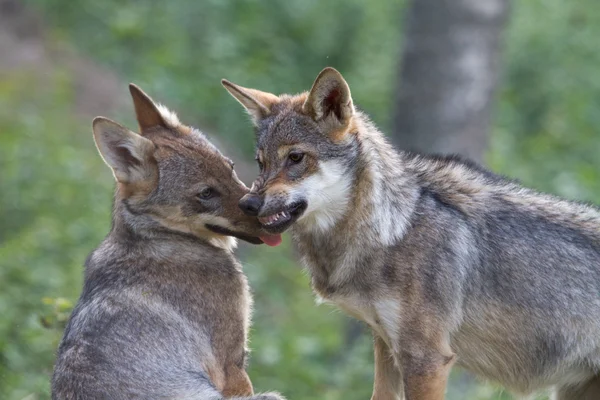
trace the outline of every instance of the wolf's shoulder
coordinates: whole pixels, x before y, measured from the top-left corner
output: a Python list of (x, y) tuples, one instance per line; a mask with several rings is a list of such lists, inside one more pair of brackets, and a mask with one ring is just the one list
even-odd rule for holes
[(573, 211), (597, 213), (600, 218), (600, 208), (592, 203), (563, 198), (553, 194), (547, 193), (525, 186), (517, 179), (498, 174), (471, 160), (459, 155), (424, 154), (405, 152), (402, 156), (406, 169), (416, 177), (418, 184), (441, 195), (452, 196), (458, 196), (457, 200), (467, 200), (462, 196), (467, 196), (471, 201), (487, 199), (513, 201), (519, 204), (542, 205), (546, 208), (554, 206), (563, 209), (569, 206)]
[(491, 185), (502, 185), (507, 184), (520, 185), (519, 180), (496, 173), (476, 162), (459, 154), (429, 154), (410, 152), (404, 152), (403, 157), (404, 161), (409, 168), (418, 173), (418, 175), (424, 178), (438, 178), (447, 177), (451, 172), (456, 178), (461, 176), (467, 179), (478, 178)]
[(522, 185), (518, 180), (499, 175), (468, 159), (455, 155), (429, 155), (406, 153), (404, 159), (408, 169), (415, 175), (419, 185), (431, 192), (441, 201), (470, 216), (480, 216), (500, 210), (508, 210), (542, 218), (553, 223), (589, 232), (595, 236), (600, 234), (600, 209), (595, 204), (563, 198), (556, 195), (542, 192)]

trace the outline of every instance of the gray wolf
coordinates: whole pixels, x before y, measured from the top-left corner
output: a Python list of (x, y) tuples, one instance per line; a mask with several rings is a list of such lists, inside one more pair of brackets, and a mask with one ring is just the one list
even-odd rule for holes
[(253, 389), (245, 369), (247, 350), (246, 346), (252, 300), (245, 275), (232, 253), (236, 237), (254, 243), (261, 243), (259, 236), (264, 235), (256, 218), (244, 215), (236, 204), (249, 189), (236, 177), (232, 163), (198, 131), (180, 123), (175, 114), (155, 103), (140, 89), (131, 84), (130, 88), (140, 129), (140, 135), (106, 118), (98, 117), (93, 122), (94, 139), (101, 156), (113, 172), (117, 184), (111, 231), (87, 259), (83, 291), (67, 326), (59, 348), (52, 383), (52, 399), (228, 399), (281, 400), (278, 394), (253, 395)]
[(497, 382), (521, 395), (552, 387), (556, 400), (600, 399), (600, 213), (597, 208), (539, 193), (458, 157), (415, 154), (395, 150), (364, 113), (355, 108), (348, 85), (339, 72), (329, 67), (321, 72), (308, 93), (279, 96), (223, 81), (224, 86), (248, 111), (256, 128), (259, 176), (239, 204), (248, 215), (257, 216), (267, 231), (278, 234), (290, 228), (292, 241), (311, 276), (313, 289), (318, 296), (368, 324), (374, 334), (375, 376), (373, 399), (442, 400), (451, 367), (456, 363), (484, 378)]

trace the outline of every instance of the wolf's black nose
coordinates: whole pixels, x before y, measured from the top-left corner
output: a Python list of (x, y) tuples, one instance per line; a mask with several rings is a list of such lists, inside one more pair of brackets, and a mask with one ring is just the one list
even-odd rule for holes
[(249, 193), (244, 196), (240, 200), (238, 204), (244, 213), (250, 216), (257, 216), (261, 207), (263, 203), (262, 198), (258, 195)]

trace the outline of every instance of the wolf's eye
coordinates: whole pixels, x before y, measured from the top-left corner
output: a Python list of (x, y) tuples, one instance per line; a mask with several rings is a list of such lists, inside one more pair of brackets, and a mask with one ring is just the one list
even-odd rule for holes
[(297, 152), (293, 152), (289, 154), (288, 158), (294, 163), (298, 163), (303, 160), (304, 154), (304, 153)]
[(214, 195), (214, 191), (210, 188), (205, 188), (197, 195), (199, 199), (206, 200), (212, 198)]

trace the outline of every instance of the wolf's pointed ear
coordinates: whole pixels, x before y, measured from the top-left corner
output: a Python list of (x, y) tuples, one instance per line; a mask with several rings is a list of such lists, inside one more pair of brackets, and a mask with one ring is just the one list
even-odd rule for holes
[(303, 112), (310, 116), (316, 121), (326, 120), (329, 116), (334, 117), (342, 126), (346, 126), (355, 112), (349, 86), (339, 72), (333, 68), (327, 66), (318, 76), (315, 81), (303, 106)]
[(270, 114), (272, 105), (278, 102), (279, 100), (277, 96), (268, 92), (264, 92), (254, 89), (245, 88), (228, 81), (226, 79), (222, 79), (221, 83), (230, 94), (242, 104), (250, 115), (255, 126), (259, 121)]
[(163, 106), (158, 105), (141, 89), (136, 85), (130, 82), (129, 88), (133, 101), (137, 120), (142, 133), (146, 130), (157, 126), (168, 127), (173, 127), (179, 124), (177, 117)]
[(97, 148), (106, 164), (112, 169), (116, 180), (121, 183), (137, 183), (151, 178), (154, 171), (152, 167), (152, 163), (155, 146), (151, 141), (110, 120), (103, 117), (96, 117), (93, 121), (93, 135)]

